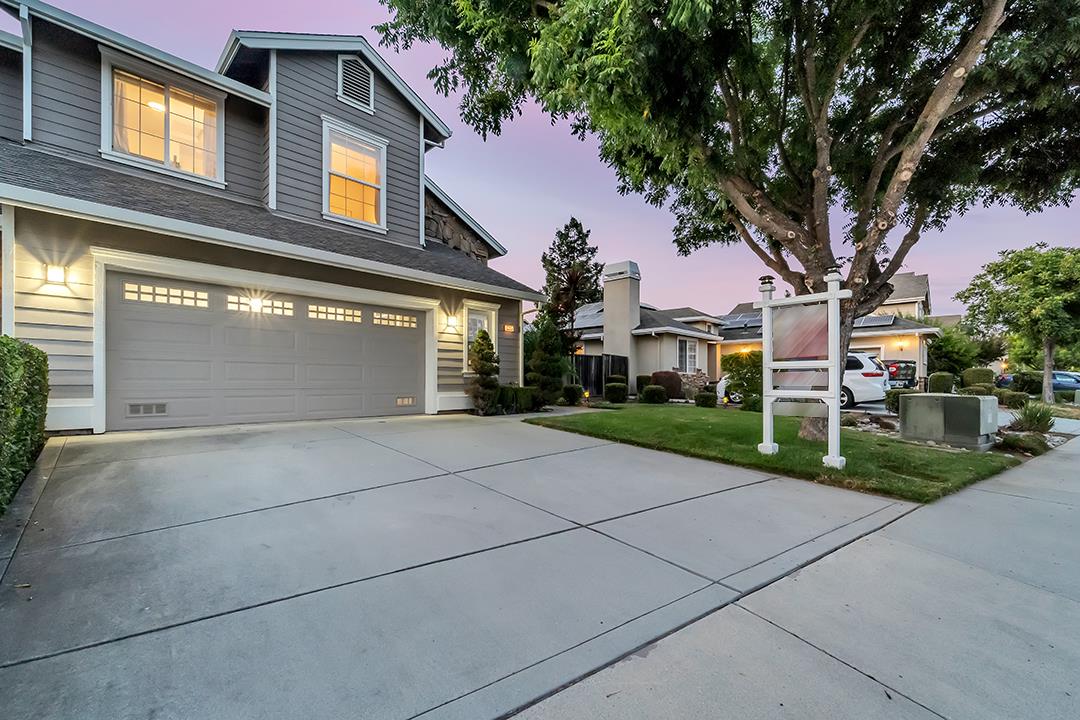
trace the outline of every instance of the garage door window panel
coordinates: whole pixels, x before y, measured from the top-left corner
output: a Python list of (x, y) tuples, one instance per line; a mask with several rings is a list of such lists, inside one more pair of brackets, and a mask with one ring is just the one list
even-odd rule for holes
[(126, 301), (148, 302), (197, 308), (209, 308), (209, 292), (190, 289), (140, 283), (125, 282), (123, 288), (123, 296)]
[(359, 323), (362, 322), (362, 313), (359, 309), (322, 305), (308, 305), (308, 319), (325, 320), (329, 321)]
[(270, 315), (275, 315), (293, 317), (293, 303), (289, 301), (265, 298), (227, 295), (226, 300), (226, 308), (231, 311)]

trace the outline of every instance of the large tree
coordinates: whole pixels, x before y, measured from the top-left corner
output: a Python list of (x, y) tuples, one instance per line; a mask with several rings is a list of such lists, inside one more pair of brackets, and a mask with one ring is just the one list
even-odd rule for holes
[(1043, 371), (1043, 400), (1053, 403), (1053, 376), (1056, 347), (1080, 340), (1080, 248), (1049, 248), (1042, 242), (1032, 247), (1001, 252), (999, 260), (986, 264), (969, 286), (955, 296), (969, 306), (965, 322), (984, 331), (1004, 330), (1027, 339), (1030, 344), (1042, 347)]
[(574, 324), (577, 311), (584, 304), (601, 301), (602, 297), (601, 277), (603, 265), (595, 259), (599, 249), (589, 244), (590, 231), (574, 216), (557, 232), (550, 247), (540, 258), (545, 272), (544, 294), (548, 297), (540, 309), (541, 314), (547, 316), (562, 333), (565, 354), (572, 353), (578, 339)]
[(1080, 180), (1080, 0), (453, 0), (382, 0), (395, 14), (380, 30), (386, 43), (403, 49), (414, 42), (436, 41), (448, 50), (447, 58), (430, 73), (439, 91), (461, 93), (461, 117), (481, 134), (496, 133), (532, 99), (555, 119), (570, 118), (577, 133), (599, 138), (601, 157), (615, 169), (623, 191), (639, 191), (656, 204), (670, 202), (676, 213), (675, 242), (682, 253), (712, 243), (745, 243), (769, 270), (802, 294), (825, 289), (823, 277), (830, 266), (841, 265), (854, 297), (842, 305), (842, 342), (846, 349), (854, 319), (876, 308), (892, 290), (889, 282), (923, 232), (978, 203), (1016, 205), (1028, 211), (1069, 201)]

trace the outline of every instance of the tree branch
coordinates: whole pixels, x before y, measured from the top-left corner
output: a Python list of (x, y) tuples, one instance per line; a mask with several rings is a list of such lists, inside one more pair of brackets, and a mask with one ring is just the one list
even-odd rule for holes
[(804, 276), (800, 273), (792, 270), (786, 261), (782, 256), (774, 256), (768, 253), (756, 240), (736, 214), (729, 214), (728, 219), (736, 229), (739, 235), (747, 245), (762, 262), (795, 288), (797, 293), (801, 289), (805, 289)]

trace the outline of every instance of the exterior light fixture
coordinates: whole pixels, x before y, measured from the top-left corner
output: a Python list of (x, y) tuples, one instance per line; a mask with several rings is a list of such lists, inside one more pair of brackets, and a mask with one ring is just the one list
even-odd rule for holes
[(249, 304), (251, 311), (257, 313), (262, 311), (263, 305), (263, 301), (258, 298), (250, 298)]
[(590, 397), (590, 392), (589, 390), (585, 390), (584, 393), (584, 397), (585, 399), (589, 399)]
[(515, 330), (515, 325), (511, 323), (505, 323), (502, 327), (503, 332), (508, 333), (513, 333)]
[(66, 284), (66, 273), (67, 269), (65, 266), (53, 265), (46, 265), (46, 281), (51, 284)]
[(456, 331), (458, 327), (459, 323), (458, 317), (455, 315), (448, 314), (446, 318), (446, 328), (451, 331)]

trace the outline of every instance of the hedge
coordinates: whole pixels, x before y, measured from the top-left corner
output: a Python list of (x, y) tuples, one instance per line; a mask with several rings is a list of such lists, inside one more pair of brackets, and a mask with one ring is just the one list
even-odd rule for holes
[(990, 396), (994, 395), (992, 388), (981, 384), (976, 384), (960, 388), (957, 390), (958, 394), (981, 396)]
[(612, 403), (626, 403), (629, 392), (627, 383), (617, 382), (608, 382), (604, 388), (604, 399)]
[(995, 379), (994, 371), (991, 368), (983, 367), (965, 369), (961, 374), (961, 380), (963, 388), (978, 384), (983, 384), (993, 386)]
[(1073, 403), (1076, 391), (1072, 390), (1066, 391), (1055, 391), (1054, 394), (1055, 402), (1060, 403)]
[(763, 404), (762, 397), (758, 395), (749, 395), (744, 398), (739, 410), (755, 412), (762, 412), (762, 406)]
[(1007, 391), (999, 401), (1008, 408), (1015, 409), (1021, 408), (1031, 399), (1027, 393), (1014, 391)]
[(622, 375), (612, 374), (607, 377), (606, 384), (627, 384), (627, 377)]
[(666, 391), (668, 400), (684, 399), (682, 378), (679, 373), (672, 371), (657, 371), (652, 374), (650, 384), (663, 387)]
[(500, 411), (508, 414), (534, 412), (542, 409), (543, 403), (541, 395), (538, 389), (534, 387), (524, 387), (513, 385), (501, 385), (498, 391), (497, 404)]
[(955, 379), (952, 373), (944, 372), (936, 372), (929, 375), (928, 386), (929, 393), (951, 393), (955, 383)]
[(34, 463), (45, 441), (45, 422), (48, 394), (48, 362), (46, 354), (36, 347), (7, 336), (0, 336), (0, 513), (5, 509)]
[(1042, 391), (1042, 373), (1031, 371), (1022, 371), (1014, 373), (1011, 385), (1011, 389), (1029, 394), (1039, 395)]
[(637, 375), (635, 378), (635, 386), (638, 393), (640, 393), (647, 386), (651, 384), (651, 375)]
[(694, 398), (695, 405), (699, 407), (714, 408), (717, 406), (717, 393), (704, 391), (696, 394)]
[(668, 400), (667, 392), (663, 386), (657, 385), (646, 385), (639, 393), (639, 401), (648, 404), (665, 404)]
[(568, 406), (575, 406), (579, 404), (584, 395), (584, 389), (581, 385), (575, 384), (568, 384), (563, 387), (562, 392), (562, 397)]
[(915, 394), (922, 391), (912, 388), (896, 388), (885, 391), (885, 406), (888, 411), (899, 416), (900, 408), (900, 395)]

